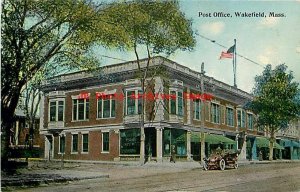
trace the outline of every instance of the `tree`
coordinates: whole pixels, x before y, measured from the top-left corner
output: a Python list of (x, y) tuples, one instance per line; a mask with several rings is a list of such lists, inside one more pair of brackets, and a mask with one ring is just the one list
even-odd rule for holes
[(281, 64), (272, 69), (271, 65), (267, 65), (264, 70), (263, 74), (255, 77), (255, 86), (253, 90), (254, 96), (254, 100), (250, 103), (250, 107), (258, 116), (257, 122), (258, 126), (265, 127), (270, 134), (270, 146), (269, 159), (272, 160), (273, 158), (273, 150), (274, 142), (276, 142), (276, 136), (275, 134), (278, 130), (287, 128), (290, 121), (300, 116), (300, 99), (297, 95), (299, 94), (299, 83), (293, 81), (294, 77), (292, 72), (287, 70), (287, 65)]
[[(137, 62), (139, 75), (138, 77), (141, 83), (142, 93), (146, 93), (147, 78), (149, 78), (150, 65), (152, 56), (156, 54), (161, 54), (163, 53), (168, 55), (173, 53), (177, 50), (191, 50), (195, 45), (194, 33), (191, 26), (192, 22), (186, 19), (184, 14), (180, 10), (179, 5), (177, 1), (131, 1), (118, 4), (112, 4), (107, 8), (108, 12), (107, 17), (110, 22), (120, 25), (128, 36), (125, 44), (121, 42), (117, 42), (119, 48), (123, 50), (129, 50), (134, 51)], [(144, 128), (145, 116), (144, 112), (145, 102), (145, 97), (142, 97), (141, 121), (140, 124), (141, 128), (140, 159), (141, 163), (143, 164), (145, 160), (145, 135)], [(140, 58), (143, 54), (147, 56), (146, 67), (142, 69)]]
[(95, 67), (98, 63), (92, 51), (95, 42), (99, 42), (113, 47), (115, 41), (119, 38), (123, 39), (124, 33), (116, 28), (113, 24), (107, 22), (103, 14), (106, 5), (95, 5), (92, 0), (4, 0), (2, 3), (2, 20), (1, 31), (2, 35), (1, 70), (2, 75), (1, 82), (1, 102), (2, 110), (1, 117), (2, 121), (1, 125), (2, 137), (2, 153), (3, 163), (7, 158), (7, 149), (9, 145), (9, 131), (12, 126), (14, 114), (21, 92), (24, 87), (43, 67), (47, 68), (50, 65), (54, 65), (60, 69), (75, 69), (73, 68), (87, 69)]

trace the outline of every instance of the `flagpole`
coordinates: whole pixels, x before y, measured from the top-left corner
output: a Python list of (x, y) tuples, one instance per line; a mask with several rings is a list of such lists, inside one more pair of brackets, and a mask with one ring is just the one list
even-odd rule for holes
[(236, 80), (236, 39), (234, 39), (234, 47), (235, 47), (234, 51), (233, 62), (233, 66), (234, 70), (233, 68), (234, 74), (234, 87), (237, 87)]

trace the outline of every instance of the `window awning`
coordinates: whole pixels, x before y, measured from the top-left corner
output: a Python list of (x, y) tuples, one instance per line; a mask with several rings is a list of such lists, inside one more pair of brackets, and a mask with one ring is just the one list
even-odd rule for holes
[[(266, 147), (264, 148), (269, 148), (270, 143), (268, 138), (262, 137), (258, 137), (256, 138), (257, 142), (257, 144), (256, 142), (257, 147), (261, 148)], [(277, 149), (284, 149), (284, 147), (283, 147), (277, 143), (275, 141), (274, 143), (274, 148)]]
[(282, 143), (282, 146), (285, 147), (300, 147), (300, 144), (298, 142), (287, 139), (281, 139)]
[[(212, 144), (234, 144), (237, 143), (233, 140), (221, 135), (211, 134), (206, 134), (205, 137), (205, 142)], [(191, 142), (200, 142), (200, 133), (198, 133), (192, 132), (191, 135)]]

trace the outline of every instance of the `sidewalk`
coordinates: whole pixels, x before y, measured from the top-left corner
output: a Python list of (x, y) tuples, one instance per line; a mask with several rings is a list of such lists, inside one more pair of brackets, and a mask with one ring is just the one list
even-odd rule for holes
[(69, 168), (60, 169), (54, 168), (44, 167), (46, 168), (32, 169), (22, 169), (18, 170), (18, 173), (13, 175), (5, 175), (2, 171), (1, 176), (1, 187), (16, 186), (35, 186), (43, 184), (56, 183), (61, 183), (71, 181), (81, 180), (88, 179), (105, 178), (109, 178), (109, 175), (107, 174), (96, 172), (86, 171), (82, 170), (78, 171), (79, 170), (73, 170)]

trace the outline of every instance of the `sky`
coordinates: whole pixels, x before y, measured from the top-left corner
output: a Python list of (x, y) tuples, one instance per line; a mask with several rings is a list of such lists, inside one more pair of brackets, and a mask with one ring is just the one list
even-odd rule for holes
[[(225, 51), (234, 44), (234, 39), (236, 39), (236, 49), (237, 53), (251, 60), (256, 62), (256, 64), (241, 57), (237, 56), (237, 87), (245, 91), (251, 92), (254, 86), (254, 79), (256, 75), (260, 75), (267, 64), (274, 66), (285, 63), (288, 67), (294, 73), (295, 81), (300, 82), (300, 0), (290, 1), (212, 1), (190, 0), (180, 0), (180, 8), (185, 14), (188, 19), (192, 19), (193, 23), (193, 30), (200, 35), (195, 35), (197, 43), (193, 51), (178, 51), (168, 57), (173, 61), (197, 71), (201, 71), (201, 63), (205, 62), (205, 70), (207, 75), (233, 86), (233, 72), (232, 59), (219, 59), (221, 52)], [(115, 50), (108, 50), (103, 48), (99, 48), (100, 55), (113, 57), (128, 61), (135, 60), (134, 52), (123, 52)], [(264, 13), (267, 17), (236, 17), (234, 12), (260, 13)], [(102, 65), (107, 65), (121, 62), (107, 57), (102, 57), (100, 61)], [(232, 17), (214, 17), (213, 14), (219, 12), (230, 13)], [(285, 16), (281, 17), (269, 17), (270, 12), (278, 13)], [(212, 17), (199, 17), (199, 12), (206, 13), (210, 13)], [(203, 36), (216, 42), (215, 44), (203, 37)], [(216, 43), (226, 46), (226, 49), (216, 44)]]

